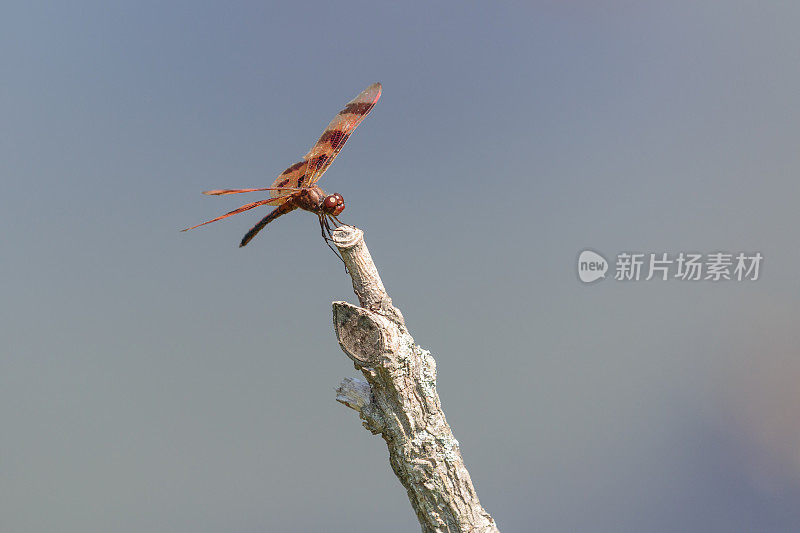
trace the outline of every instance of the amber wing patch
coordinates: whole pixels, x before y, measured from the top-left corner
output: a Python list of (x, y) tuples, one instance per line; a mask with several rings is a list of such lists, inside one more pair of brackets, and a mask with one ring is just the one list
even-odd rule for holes
[(374, 83), (368, 87), (347, 104), (330, 122), (318, 140), (301, 161), (289, 167), (273, 182), (272, 187), (276, 190), (270, 191), (273, 197), (281, 196), (289, 192), (283, 188), (294, 188), (310, 186), (317, 182), (331, 164), (343, 147), (354, 130), (363, 120), (367, 116), (381, 96), (382, 87), (380, 83)]

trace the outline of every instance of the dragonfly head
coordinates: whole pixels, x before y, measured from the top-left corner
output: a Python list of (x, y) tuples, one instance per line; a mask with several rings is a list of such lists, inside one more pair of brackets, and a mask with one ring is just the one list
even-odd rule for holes
[(345, 209), (345, 205), (343, 197), (339, 193), (335, 193), (326, 197), (323, 202), (323, 212), (330, 215), (337, 216)]

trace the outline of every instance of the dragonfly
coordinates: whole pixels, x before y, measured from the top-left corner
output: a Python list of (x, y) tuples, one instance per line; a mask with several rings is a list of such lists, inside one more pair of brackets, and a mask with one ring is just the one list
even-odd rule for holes
[(277, 177), (269, 188), (221, 189), (203, 191), (203, 194), (216, 196), (252, 192), (269, 191), (270, 198), (249, 203), (222, 215), (181, 231), (187, 231), (263, 205), (276, 207), (245, 234), (238, 247), (244, 247), (268, 224), (279, 217), (297, 209), (302, 209), (316, 214), (319, 220), (322, 236), (328, 246), (336, 253), (330, 243), (332, 237), (331, 222), (335, 226), (344, 224), (337, 217), (345, 208), (344, 198), (338, 193), (328, 195), (316, 184), (335, 159), (355, 129), (371, 111), (381, 96), (382, 87), (380, 83), (373, 83), (345, 105), (330, 122), (320, 137), (302, 160), (288, 167)]

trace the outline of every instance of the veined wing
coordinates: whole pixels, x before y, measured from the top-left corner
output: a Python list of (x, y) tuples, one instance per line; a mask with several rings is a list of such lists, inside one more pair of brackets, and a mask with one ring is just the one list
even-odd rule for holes
[(311, 172), (311, 183), (317, 182), (337, 156), (354, 130), (371, 111), (381, 96), (382, 88), (381, 83), (375, 83), (369, 86), (346, 105), (330, 122), (321, 136), (304, 158), (308, 163), (308, 168)]
[(279, 197), (291, 192), (299, 188), (309, 185), (310, 181), (306, 171), (308, 163), (306, 160), (295, 163), (282, 172), (274, 182), (269, 190), (272, 197)]
[(203, 191), (202, 194), (209, 195), (218, 195), (216, 196), (242, 193), (262, 191), (279, 191), (282, 193), (276, 196), (281, 196), (301, 190), (297, 188), (286, 187), (278, 189), (270, 187), (268, 188), (258, 188), (236, 189), (220, 189)]
[(283, 195), (285, 196), (271, 198), (246, 204), (225, 214), (202, 223), (182, 230), (181, 231), (187, 231), (228, 217), (254, 208), (263, 205), (280, 206), (286, 202), (291, 195)]
[(369, 86), (346, 105), (330, 122), (319, 139), (305, 156), (303, 160), (287, 168), (275, 181), (272, 186), (275, 190), (271, 191), (272, 196), (280, 196), (286, 193), (280, 189), (290, 187), (305, 187), (316, 183), (337, 156), (353, 131), (369, 113), (381, 96), (382, 87), (380, 83), (375, 83)]

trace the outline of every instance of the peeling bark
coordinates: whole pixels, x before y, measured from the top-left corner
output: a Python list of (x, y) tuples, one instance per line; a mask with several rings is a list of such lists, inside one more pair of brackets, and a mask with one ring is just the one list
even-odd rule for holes
[(364, 426), (374, 434), (380, 434), (388, 445), (391, 467), (405, 488), (424, 532), (498, 532), (495, 521), (481, 506), (460, 452), (459, 445), (446, 421), (436, 389), (436, 362), (429, 352), (417, 346), (405, 326), (402, 314), (392, 304), (364, 242), (362, 230), (349, 226), (342, 226), (333, 232), (334, 243), (341, 253), (352, 279), (354, 291), (359, 300), (360, 306), (342, 302), (333, 302), (333, 321), (339, 344), (367, 380), (346, 377), (337, 388), (337, 401), (359, 412)]

